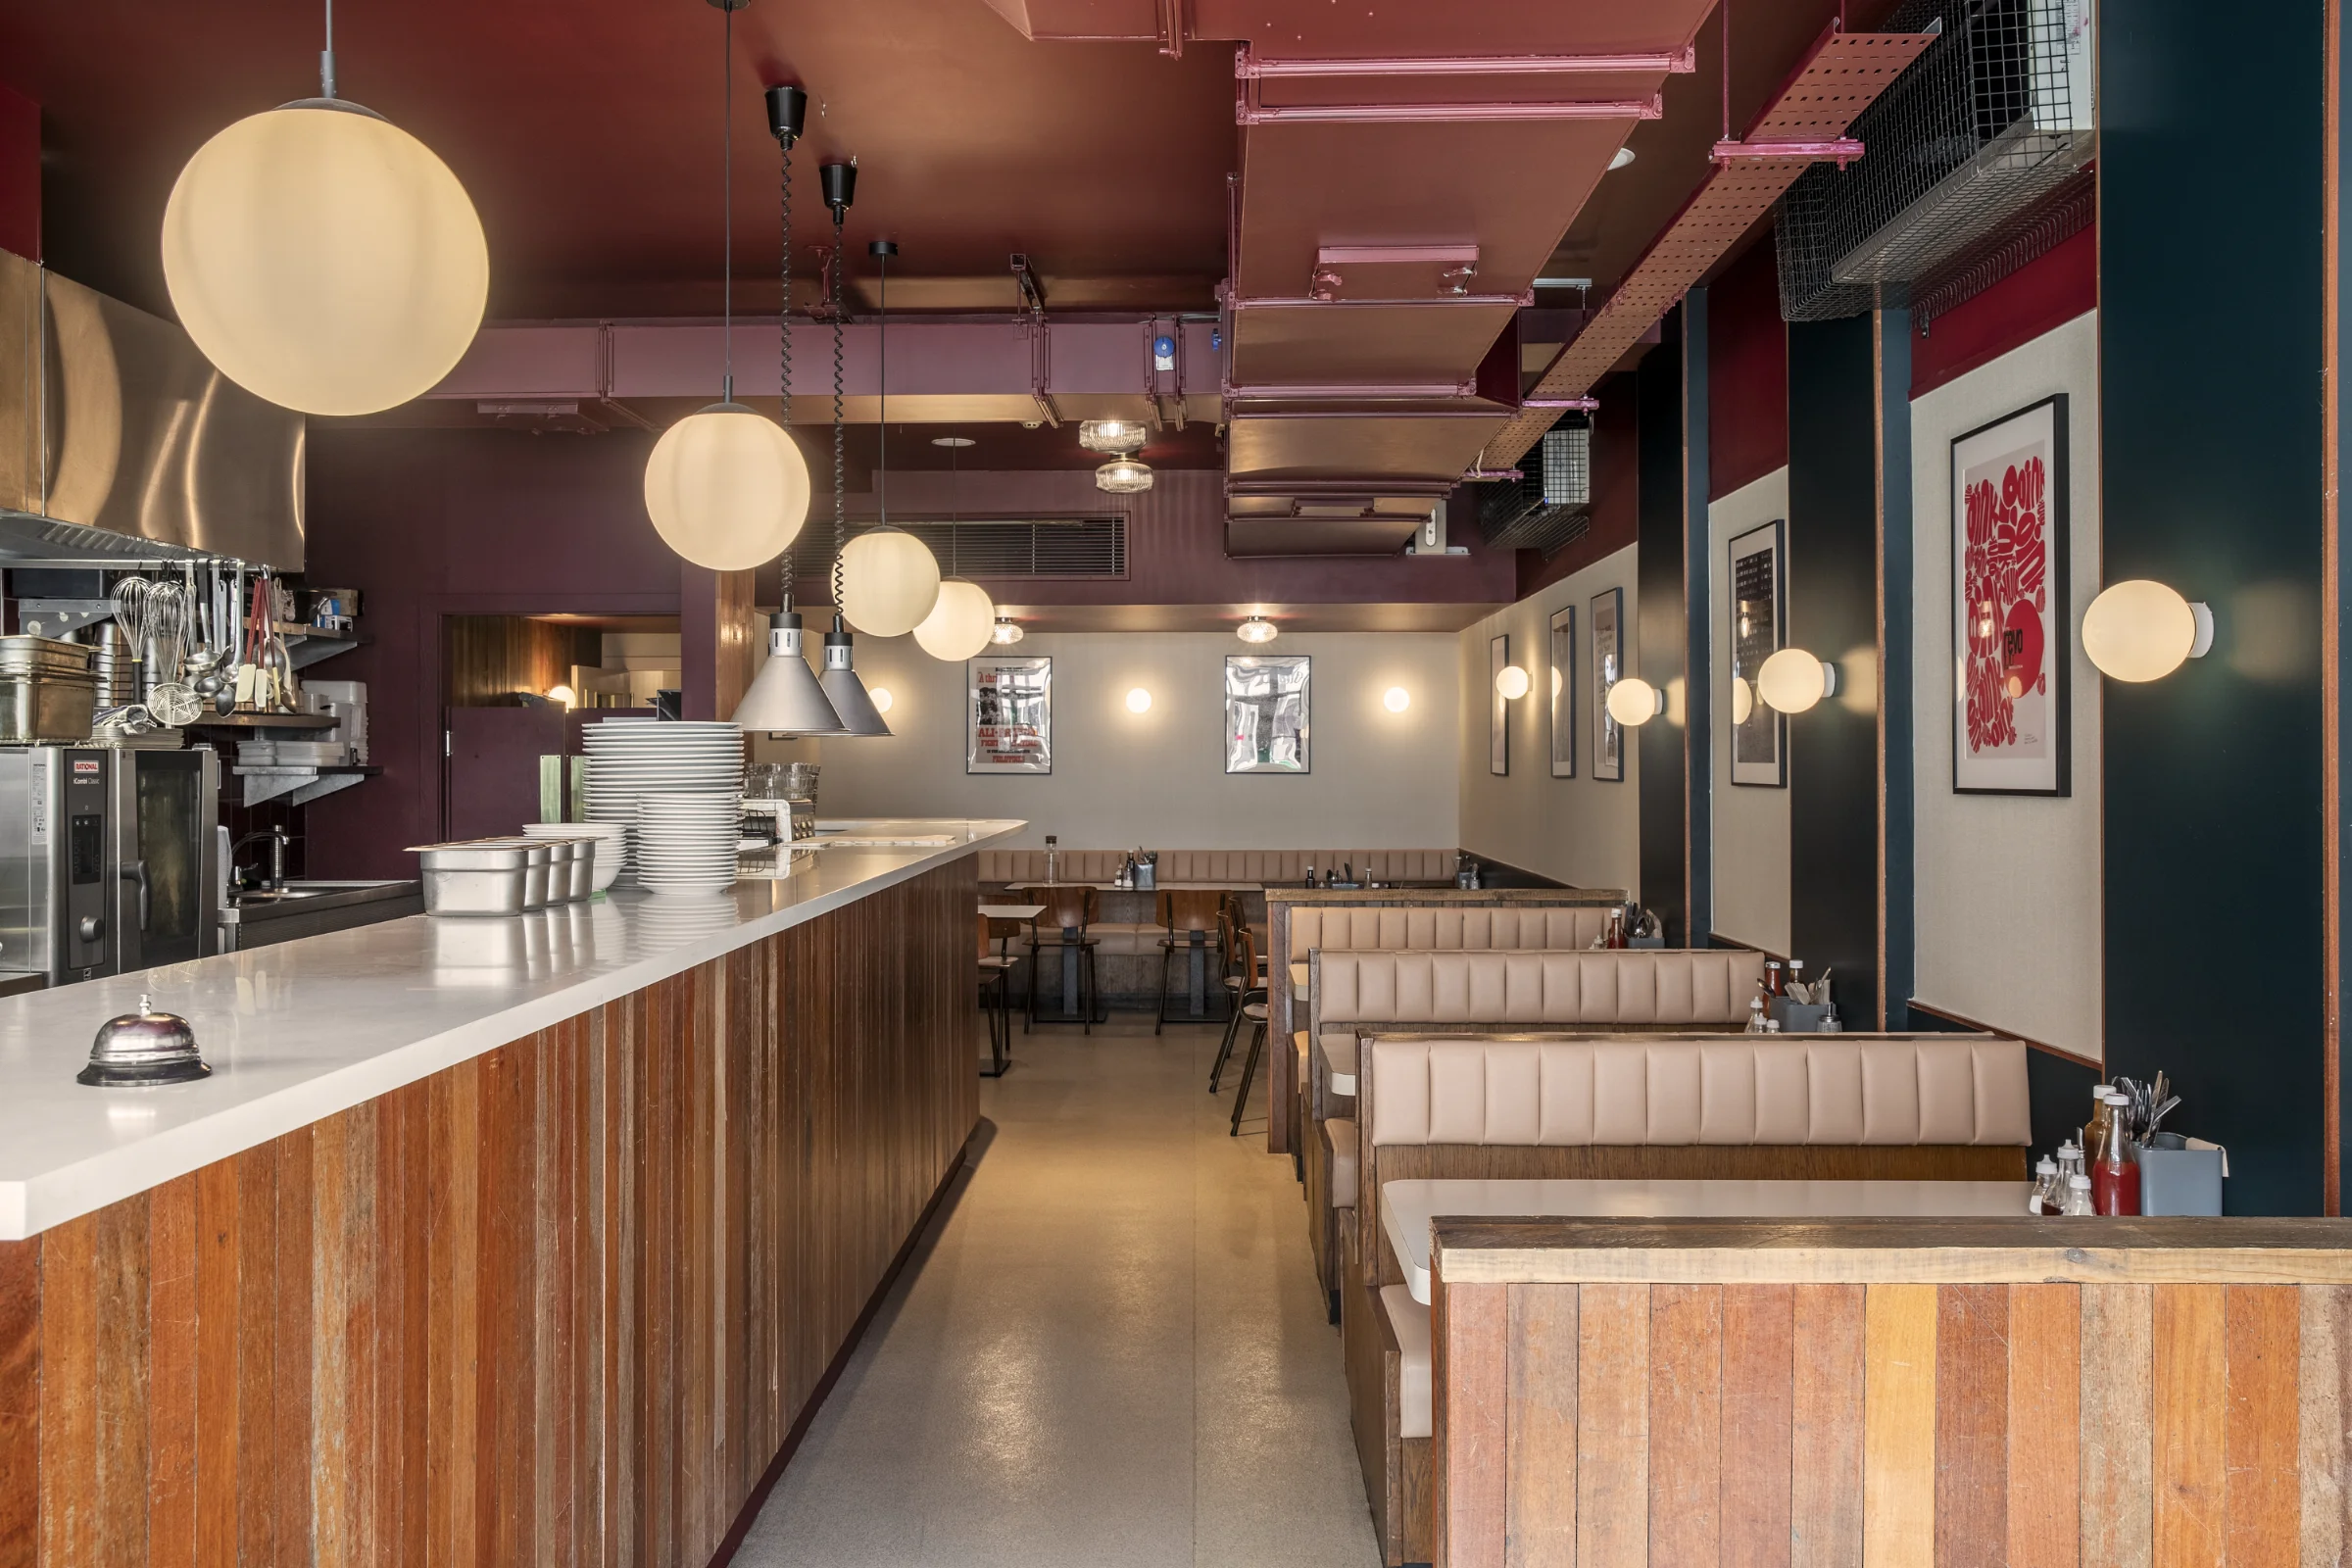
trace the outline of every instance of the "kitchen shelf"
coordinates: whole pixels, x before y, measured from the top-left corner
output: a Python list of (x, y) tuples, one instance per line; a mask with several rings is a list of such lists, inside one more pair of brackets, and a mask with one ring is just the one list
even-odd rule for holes
[(253, 729), (322, 730), (334, 727), (337, 722), (335, 715), (309, 713), (282, 714), (239, 711), (224, 716), (217, 713), (204, 716), (184, 727), (191, 729)]
[(288, 656), (294, 670), (300, 671), (324, 660), (364, 645), (368, 641), (354, 628), (346, 630), (327, 630), (304, 623), (280, 621), (273, 623), (273, 629), (286, 643)]
[(244, 803), (248, 808), (277, 799), (292, 805), (304, 805), (381, 773), (380, 765), (339, 765), (259, 764), (233, 766), (230, 773), (245, 780)]

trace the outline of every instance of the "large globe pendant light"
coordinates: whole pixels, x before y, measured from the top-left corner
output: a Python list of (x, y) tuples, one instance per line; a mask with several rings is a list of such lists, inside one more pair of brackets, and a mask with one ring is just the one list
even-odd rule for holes
[(898, 251), (895, 242), (877, 239), (868, 249), (882, 263), (878, 361), (879, 411), (876, 478), (879, 525), (849, 541), (842, 554), (840, 612), (855, 629), (885, 638), (907, 634), (930, 614), (939, 597), (941, 576), (935, 557), (918, 539), (889, 524), (887, 513), (887, 260)]
[(722, 67), (722, 187), (723, 275), (722, 398), (665, 430), (649, 461), (644, 481), (644, 501), (657, 531), (673, 552), (693, 564), (718, 572), (751, 569), (776, 558), (796, 538), (808, 514), (810, 485), (806, 461), (786, 431), (733, 399), (731, 284), (732, 278), (731, 170), (732, 15), (751, 0), (710, 0), (725, 16)]
[(475, 337), (486, 304), (489, 261), (481, 223), (461, 182), (431, 149), (373, 111), (336, 96), (331, 0), (327, 0), (320, 95), (239, 120), (208, 140), (184, 166), (169, 198), (160, 240), (168, 294), (189, 337), (225, 377), (268, 401), (311, 415), (351, 416), (378, 412), (415, 399), (444, 378)]

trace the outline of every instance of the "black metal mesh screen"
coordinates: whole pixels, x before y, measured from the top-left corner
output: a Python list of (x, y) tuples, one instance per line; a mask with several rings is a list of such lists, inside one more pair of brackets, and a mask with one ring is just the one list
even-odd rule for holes
[(1571, 415), (1547, 433), (1520, 464), (1523, 478), (1479, 486), (1479, 520), (1482, 534), (1491, 545), (1506, 548), (1535, 548), (1548, 555), (1581, 536), (1588, 526), (1591, 492), (1591, 427), (1584, 416)]
[(1867, 154), (1843, 172), (1827, 163), (1808, 170), (1782, 199), (1775, 225), (1784, 317), (1790, 320), (1826, 320), (1906, 301), (1909, 287), (1950, 267), (1960, 256), (1997, 253), (2003, 229), (2037, 209), (2081, 171), (2094, 153), (2087, 0), (1905, 0), (1886, 24), (1886, 31), (1940, 31), (1942, 36), (1853, 124)]

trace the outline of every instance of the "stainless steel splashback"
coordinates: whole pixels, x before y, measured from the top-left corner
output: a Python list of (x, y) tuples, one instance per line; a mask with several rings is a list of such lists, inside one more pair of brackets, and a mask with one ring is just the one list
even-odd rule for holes
[(303, 565), (304, 416), (257, 398), (220, 374), (178, 327), (0, 251), (0, 557), (40, 559), (221, 555), (294, 571)]

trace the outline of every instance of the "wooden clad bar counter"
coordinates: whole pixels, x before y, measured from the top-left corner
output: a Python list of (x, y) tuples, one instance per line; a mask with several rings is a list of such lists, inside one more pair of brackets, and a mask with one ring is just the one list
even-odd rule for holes
[(1715, 1563), (2108, 1565), (2341, 1563), (2352, 1544), (2352, 1220), (2036, 1219), (1580, 1221), (1437, 1218), (1433, 1414), (1438, 1563), (1451, 1565)]
[[(128, 1107), (126, 1128), (61, 1172), (42, 1168), (31, 1136), (0, 1140), (0, 1196), (32, 1234), (0, 1244), (0, 1564), (704, 1564), (733, 1543), (935, 1200), (958, 1168), (978, 1112), (971, 943), (977, 848), (1019, 823), (956, 824), (952, 848), (823, 852), (795, 884), (743, 884), (684, 936), (677, 904), (621, 895), (580, 912), (601, 941), (471, 978), (407, 963), (462, 925), (423, 917), (0, 1004), (0, 1090), (55, 1076), (89, 1105)], [(129, 982), (183, 1005), (219, 1068), (207, 1082), (122, 1094), (71, 1085), (88, 1011)], [(414, 993), (418, 1026), (327, 1011), (335, 973), (355, 997)], [(140, 1190), (84, 1207), (76, 1195), (127, 1181)], [(307, 1025), (317, 1060), (288, 1062)]]

